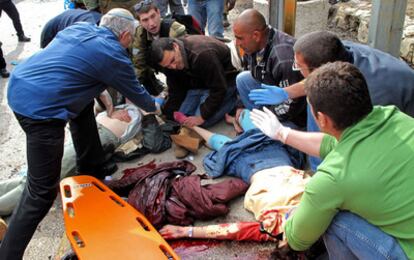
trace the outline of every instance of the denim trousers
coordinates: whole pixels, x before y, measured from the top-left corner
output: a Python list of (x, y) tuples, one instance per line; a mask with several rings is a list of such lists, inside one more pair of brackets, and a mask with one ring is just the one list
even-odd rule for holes
[(250, 71), (243, 71), (237, 75), (236, 80), (237, 91), (238, 91), (240, 99), (246, 109), (251, 110), (255, 108), (258, 109), (262, 107), (263, 106), (258, 106), (254, 104), (255, 103), (251, 101), (248, 96), (251, 90), (256, 89), (260, 89), (261, 87), (261, 82), (260, 82), (253, 78), (253, 77)]
[(210, 36), (223, 37), (224, 29), (222, 21), (223, 14), (224, 8), (224, 0), (188, 0), (188, 13), (192, 15), (200, 24), (201, 28), (204, 30), (207, 24), (208, 29), (208, 33)]
[(167, 15), (168, 11), (168, 6), (171, 14), (177, 14), (184, 15), (185, 13), (181, 0), (155, 0), (154, 2), (160, 11), (160, 13), (161, 17), (165, 17)]
[[(66, 121), (59, 119), (53, 119), (35, 120), (15, 113), (17, 120), (24, 131), (26, 135), (26, 142), (27, 164), (28, 168), (26, 185), (20, 200), (12, 215), (7, 232), (0, 246), (0, 259), (22, 259), (24, 252), (38, 225), (48, 212), (54, 201), (57, 195), (64, 147), (65, 127)], [(71, 127), (72, 137), (77, 156), (78, 169), (83, 173), (97, 176), (99, 173), (99, 168), (104, 161), (104, 153), (99, 138), (93, 111), (93, 101), (75, 118), (70, 121)]]
[(377, 227), (369, 223), (362, 218), (350, 212), (342, 211), (336, 215), (325, 233), (323, 239), (329, 255), (329, 259), (341, 260), (364, 259), (364, 260), (395, 259), (408, 259), (398, 242), (395, 238), (387, 234)]
[[(320, 130), (312, 114), (309, 103), (308, 105), (307, 103), (307, 131), (310, 132), (320, 132)], [(318, 157), (310, 156), (308, 156), (309, 164), (310, 167), (313, 172), (316, 172), (317, 167), (319, 166), (322, 161), (322, 159)]]
[[(180, 107), (179, 111), (189, 116), (200, 116), (200, 105), (206, 100), (209, 95), (209, 90), (203, 89), (192, 89), (187, 92), (186, 97)], [(217, 123), (224, 118), (225, 114), (233, 110), (236, 104), (237, 100), (236, 91), (235, 87), (227, 87), (226, 95), (222, 103), (219, 107), (218, 111), (204, 122), (200, 127), (209, 127)]]

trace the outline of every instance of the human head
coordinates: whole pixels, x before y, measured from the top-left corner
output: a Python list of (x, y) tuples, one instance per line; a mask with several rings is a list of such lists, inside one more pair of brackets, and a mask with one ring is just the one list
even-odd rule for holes
[(336, 62), (325, 64), (310, 74), (305, 83), (305, 91), (313, 114), (321, 130), (325, 132), (321, 122), (328, 117), (332, 120), (333, 126), (337, 131), (342, 131), (358, 122), (371, 112), (373, 108), (365, 78), (359, 70), (351, 64), (346, 62)]
[(170, 69), (176, 70), (180, 70), (184, 69), (184, 61), (177, 39), (163, 37), (158, 39), (154, 40), (151, 46), (151, 51), (150, 53), (153, 64), (157, 64), (163, 67)]
[(254, 9), (245, 9), (236, 19), (233, 26), (233, 30), (236, 41), (236, 45), (241, 48), (242, 48), (245, 53), (249, 55), (258, 51), (262, 49), (266, 46), (267, 40), (268, 29), (265, 18), (261, 13)]
[(134, 6), (135, 14), (139, 21), (141, 26), (151, 34), (155, 35), (159, 34), (161, 23), (161, 17), (159, 9), (155, 5), (152, 0), (143, 0)]
[(329, 62), (340, 61), (349, 61), (347, 52), (344, 46), (339, 38), (334, 34), (330, 32), (324, 31), (316, 31), (304, 35), (297, 40), (294, 45), (295, 59), (297, 67), (300, 68), (301, 73), (306, 77), (315, 69)]
[(105, 27), (111, 30), (118, 38), (122, 46), (126, 48), (130, 45), (133, 39), (138, 22), (134, 18), (133, 16), (128, 10), (120, 8), (113, 8), (109, 12), (102, 16), (100, 23), (100, 27)]

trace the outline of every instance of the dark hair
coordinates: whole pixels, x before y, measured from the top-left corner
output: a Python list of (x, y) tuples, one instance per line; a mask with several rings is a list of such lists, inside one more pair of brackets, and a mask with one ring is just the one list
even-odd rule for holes
[(302, 56), (307, 66), (312, 70), (317, 68), (328, 62), (341, 61), (350, 62), (349, 55), (341, 41), (336, 35), (330, 32), (324, 31), (319, 31), (315, 32), (312, 32), (304, 35), (297, 40), (294, 45), (294, 51)]
[(353, 125), (361, 120), (372, 111), (373, 107), (370, 97), (366, 81), (363, 75), (356, 67), (349, 63), (345, 62), (334, 62), (322, 66), (310, 74), (305, 83), (305, 90), (310, 104), (316, 117), (318, 112), (321, 112), (329, 116), (333, 121), (337, 130), (343, 130)]
[(167, 51), (172, 51), (174, 48), (174, 42), (176, 42), (176, 40), (172, 38), (165, 37), (161, 37), (161, 38), (154, 40), (151, 45), (150, 54), (150, 61), (151, 61), (153, 65), (158, 65), (162, 60), (164, 55), (164, 51), (169, 50)]
[(135, 14), (138, 20), (141, 19), (138, 17), (142, 14), (147, 13), (151, 10), (153, 10), (157, 11), (158, 9), (158, 8), (152, 0), (144, 0), (134, 5), (134, 8)]

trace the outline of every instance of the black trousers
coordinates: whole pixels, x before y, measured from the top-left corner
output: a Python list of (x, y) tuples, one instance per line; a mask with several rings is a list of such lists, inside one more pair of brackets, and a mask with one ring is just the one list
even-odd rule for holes
[[(15, 115), (26, 135), (28, 175), (27, 182), (20, 201), (12, 215), (7, 232), (0, 246), (0, 259), (22, 259), (24, 252), (38, 225), (48, 212), (54, 201), (57, 195), (64, 145), (64, 129), (67, 121), (56, 119), (36, 120), (17, 114)], [(77, 157), (78, 168), (86, 170), (82, 173), (94, 175), (104, 160), (104, 155), (99, 138), (93, 111), (93, 102), (83, 110), (78, 117), (70, 121), (71, 129)]]
[(7, 65), (3, 55), (3, 52), (1, 46), (1, 42), (0, 44), (0, 69), (2, 69), (6, 68), (6, 64)]
[(22, 36), (25, 34), (24, 33), (20, 19), (19, 13), (16, 7), (12, 1), (10, 0), (4, 2), (0, 2), (0, 17), (1, 15), (2, 10), (3, 11), (9, 16), (13, 23), (13, 25), (16, 31), (18, 36)]

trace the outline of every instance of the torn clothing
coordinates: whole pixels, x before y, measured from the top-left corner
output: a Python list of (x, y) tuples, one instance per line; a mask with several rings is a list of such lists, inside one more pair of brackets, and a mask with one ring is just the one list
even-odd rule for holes
[(247, 185), (242, 181), (238, 179), (231, 179), (215, 184), (201, 185), (201, 177), (198, 175), (188, 176), (197, 169), (194, 165), (186, 161), (179, 161), (175, 162), (157, 165), (152, 162), (128, 172), (119, 180), (111, 181), (106, 184), (121, 196), (129, 193), (128, 198), (128, 202), (135, 208), (145, 215), (157, 229), (168, 223), (179, 225), (186, 225), (193, 224), (195, 219), (210, 219), (227, 214), (229, 210), (225, 203), (234, 198), (244, 193), (247, 189)]

